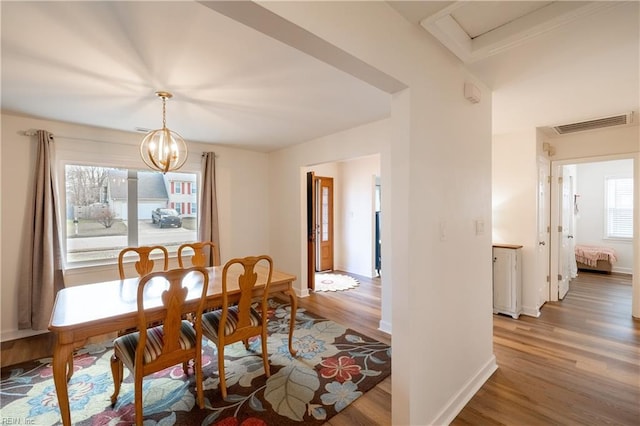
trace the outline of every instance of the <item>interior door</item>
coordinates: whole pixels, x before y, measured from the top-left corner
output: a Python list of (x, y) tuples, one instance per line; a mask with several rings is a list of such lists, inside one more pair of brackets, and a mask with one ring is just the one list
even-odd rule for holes
[(550, 276), (550, 246), (549, 244), (550, 236), (550, 163), (547, 157), (540, 156), (538, 159), (538, 188), (537, 201), (538, 205), (537, 218), (537, 264), (536, 279), (539, 291), (538, 308), (544, 304), (549, 298)]
[(334, 232), (333, 197), (333, 178), (329, 177), (321, 177), (315, 176), (316, 186), (316, 209), (317, 233), (315, 237), (316, 241), (316, 271), (322, 271), (333, 270), (334, 266), (333, 258), (334, 246), (334, 240), (333, 236)]
[(568, 174), (563, 173), (562, 178), (562, 196), (559, 223), (561, 222), (559, 256), (558, 296), (561, 301), (569, 290), (569, 284), (571, 277), (571, 269), (570, 267), (571, 257), (574, 252), (572, 241), (573, 237), (573, 204), (572, 177)]
[(315, 291), (316, 251), (316, 202), (315, 179), (314, 172), (308, 172), (306, 176), (307, 208), (307, 268), (308, 288)]

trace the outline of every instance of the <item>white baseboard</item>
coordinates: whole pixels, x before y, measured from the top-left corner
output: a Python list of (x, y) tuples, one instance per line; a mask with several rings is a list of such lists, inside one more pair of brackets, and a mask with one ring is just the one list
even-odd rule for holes
[(296, 292), (297, 297), (307, 297), (311, 294), (310, 293), (308, 288), (306, 288), (302, 290), (296, 289), (293, 290)]
[(392, 333), (392, 326), (390, 322), (384, 321), (380, 321), (379, 324), (379, 330), (391, 335)]
[(496, 361), (495, 355), (493, 355), (487, 362), (463, 387), (446, 405), (444, 409), (428, 424), (435, 425), (449, 425), (462, 410), (465, 406), (488, 379), (498, 368)]
[(612, 272), (616, 273), (632, 275), (633, 271), (632, 268), (620, 267), (612, 267)]
[(523, 306), (521, 312), (522, 315), (525, 315), (537, 318), (540, 316), (540, 310), (539, 308), (527, 307)]

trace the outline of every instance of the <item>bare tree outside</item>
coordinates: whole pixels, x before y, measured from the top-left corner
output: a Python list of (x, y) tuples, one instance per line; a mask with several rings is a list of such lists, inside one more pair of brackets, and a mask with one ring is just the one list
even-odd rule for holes
[(115, 216), (113, 212), (108, 206), (104, 206), (104, 208), (98, 210), (92, 215), (94, 220), (101, 224), (106, 228), (111, 228), (114, 222)]
[(105, 202), (102, 193), (103, 189), (106, 185), (109, 174), (109, 168), (86, 166), (77, 166), (73, 165), (66, 168), (66, 186), (68, 199), (68, 203), (75, 206), (88, 206), (95, 203)]

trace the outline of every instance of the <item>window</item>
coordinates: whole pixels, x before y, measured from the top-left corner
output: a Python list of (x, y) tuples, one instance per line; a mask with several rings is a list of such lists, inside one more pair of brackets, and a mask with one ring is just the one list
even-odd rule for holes
[(607, 177), (605, 181), (605, 234), (606, 238), (629, 239), (633, 238), (633, 179), (629, 177)]
[(180, 194), (182, 191), (181, 192), (182, 183), (180, 182), (173, 182), (176, 194)]
[[(185, 199), (194, 206), (197, 202), (197, 194), (180, 194), (177, 201), (171, 191), (171, 182), (167, 182), (168, 177), (159, 172), (144, 171), (71, 164), (65, 166), (66, 220), (66, 261), (68, 265), (102, 263), (116, 263), (119, 250), (128, 246), (162, 244), (171, 252), (175, 252), (180, 244), (195, 241), (197, 237), (197, 219), (179, 216), (163, 214), (166, 208), (170, 208), (175, 205), (179, 213)], [(197, 175), (193, 173), (175, 173), (171, 176), (181, 175), (182, 181), (196, 181)]]

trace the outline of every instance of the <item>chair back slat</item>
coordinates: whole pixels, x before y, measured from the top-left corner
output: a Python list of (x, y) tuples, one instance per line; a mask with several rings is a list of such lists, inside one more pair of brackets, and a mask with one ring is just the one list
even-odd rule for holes
[[(211, 241), (205, 241), (203, 242), (185, 243), (178, 247), (178, 258), (179, 266), (183, 267), (187, 266), (187, 259), (191, 264), (193, 266), (199, 266), (203, 267), (212, 266), (220, 266), (220, 258), (218, 245)], [(187, 249), (193, 250), (193, 256), (188, 257), (186, 252), (183, 251)], [(212, 257), (212, 265), (207, 264)]]
[(127, 253), (133, 252), (138, 255), (138, 259), (134, 265), (136, 271), (140, 277), (142, 277), (154, 271), (155, 262), (151, 258), (152, 252), (158, 251), (163, 255), (162, 271), (168, 270), (168, 250), (163, 246), (157, 245), (155, 246), (128, 247), (120, 251), (118, 258), (118, 267), (120, 279), (125, 279), (126, 277), (124, 269), (124, 258)]

